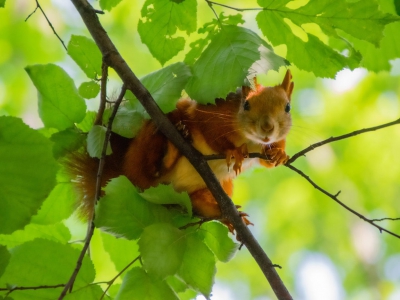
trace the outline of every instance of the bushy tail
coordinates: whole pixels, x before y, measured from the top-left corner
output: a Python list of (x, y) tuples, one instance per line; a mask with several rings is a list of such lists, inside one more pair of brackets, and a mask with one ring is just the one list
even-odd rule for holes
[[(65, 159), (64, 164), (76, 188), (78, 196), (77, 206), (81, 217), (85, 219), (89, 219), (93, 216), (95, 204), (97, 201), (95, 198), (97, 177), (99, 165), (99, 159), (90, 157), (90, 155), (85, 151), (70, 153)], [(109, 180), (123, 174), (122, 168), (125, 154), (131, 140), (112, 133), (110, 140), (111, 146), (113, 153), (106, 158), (101, 178), (101, 186), (104, 187)]]

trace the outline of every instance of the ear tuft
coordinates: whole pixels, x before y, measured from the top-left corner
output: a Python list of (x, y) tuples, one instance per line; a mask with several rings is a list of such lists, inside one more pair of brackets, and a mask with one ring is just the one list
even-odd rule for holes
[(291, 98), (291, 96), (294, 86), (294, 82), (292, 82), (292, 75), (290, 70), (288, 69), (286, 73), (282, 83), (281, 82), (281, 87), (284, 89), (289, 99)]

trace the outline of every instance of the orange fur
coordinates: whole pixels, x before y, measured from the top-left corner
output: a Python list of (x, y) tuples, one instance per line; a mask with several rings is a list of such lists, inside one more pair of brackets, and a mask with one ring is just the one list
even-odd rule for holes
[[(238, 172), (249, 167), (252, 162), (258, 162), (267, 167), (272, 167), (285, 163), (288, 158), (285, 152), (285, 139), (291, 124), (290, 116), (285, 110), (290, 101), (293, 85), (290, 72), (288, 70), (282, 83), (274, 87), (263, 87), (255, 82), (255, 91), (245, 86), (238, 92), (229, 94), (226, 99), (216, 99), (215, 105), (203, 105), (189, 99), (182, 99), (177, 104), (177, 108), (166, 116), (174, 124), (179, 124), (189, 133), (193, 146), (203, 154), (225, 154), (227, 159), (210, 161), (209, 164), (228, 195), (232, 195), (233, 186), (232, 179)], [(216, 201), (197, 172), (180, 152), (158, 129), (152, 120), (148, 120), (143, 125), (134, 139), (128, 140), (113, 133), (111, 141), (113, 154), (107, 157), (102, 180), (103, 187), (112, 178), (124, 174), (134, 185), (143, 190), (161, 183), (170, 184), (178, 191), (187, 191), (191, 198), (194, 213), (200, 217), (211, 218), (221, 218), (221, 211)], [(68, 163), (71, 173), (75, 175), (83, 197), (82, 209), (89, 217), (93, 210), (95, 188), (98, 160), (90, 158), (87, 154), (74, 154)], [(256, 159), (246, 159), (247, 152), (257, 151), (269, 155), (273, 160), (269, 162)], [(228, 171), (231, 160), (235, 162), (233, 168), (235, 172)], [(250, 224), (243, 214), (246, 224)]]

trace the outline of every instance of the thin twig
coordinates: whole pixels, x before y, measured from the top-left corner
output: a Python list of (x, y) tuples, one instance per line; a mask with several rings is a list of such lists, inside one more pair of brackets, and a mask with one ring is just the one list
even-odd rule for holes
[(67, 51), (67, 48), (64, 43), (60, 36), (57, 33), (55, 29), (50, 21), (44, 11), (40, 5), (38, 0), (35, 0), (37, 5), (34, 11), (30, 14), (28, 16), (25, 20), (25, 22), (35, 13), (37, 9), (41, 9), (40, 10), (45, 18), (48, 24), (51, 28), (53, 32), (62, 44), (65, 50)]
[(337, 196), (330, 193), (325, 190), (318, 185), (313, 181), (305, 173), (300, 170), (289, 164), (290, 165), (285, 165), (285, 166), (294, 171), (300, 175), (304, 178), (315, 188), (332, 199), (347, 210), (366, 222), (379, 229), (379, 230), (382, 234), (382, 231), (386, 232), (389, 234), (398, 238), (400, 238), (400, 235), (399, 235), (388, 230), (374, 223), (374, 220), (369, 219), (364, 216), (348, 206), (338, 199)]
[(255, 8), (238, 8), (223, 4), (219, 3), (213, 1), (205, 0), (211, 8), (213, 4), (219, 6), (233, 10), (241, 12), (246, 11), (260, 11), (265, 10), (265, 9), (261, 7)]
[[(101, 158), (100, 158), (97, 176), (96, 184), (96, 188), (95, 199), (92, 200), (96, 202), (100, 198), (101, 192), (101, 180), (105, 162), (106, 153), (107, 145), (108, 145), (111, 133), (112, 124), (117, 112), (119, 106), (125, 94), (126, 90), (125, 83), (122, 87), (120, 94), (116, 102), (113, 110), (111, 115), (109, 119), (106, 133), (103, 145)], [(63, 290), (58, 299), (60, 300), (64, 298), (69, 289), (71, 293), (75, 279), (78, 274), (82, 264), (85, 255), (89, 247), (91, 239), (93, 235), (95, 227), (94, 223), (94, 219), (95, 215), (93, 213), (89, 222), (88, 231), (85, 239), (85, 243), (83, 248), (77, 261), (76, 266), (68, 282), (65, 286)]]
[(95, 121), (94, 120), (94, 125), (101, 125), (103, 124), (102, 120), (104, 112), (106, 107), (107, 99), (107, 89), (108, 71), (108, 67), (107, 65), (103, 60), (102, 67), (101, 87), (100, 100), (99, 108), (98, 110)]
[(307, 153), (323, 145), (348, 138), (364, 133), (374, 131), (391, 126), (395, 125), (400, 124), (400, 119), (397, 119), (397, 120), (377, 126), (372, 127), (358, 130), (355, 131), (350, 133), (335, 137), (331, 137), (325, 140), (316, 143), (311, 145), (303, 150), (299, 152), (294, 155), (288, 160), (287, 164), (291, 164), (301, 156), (303, 156)]
[(100, 23), (97, 14), (87, 0), (71, 0), (80, 14), (89, 31), (104, 57), (108, 65), (113, 68), (122, 80), (141, 103), (159, 129), (183, 155), (187, 157), (189, 161), (198, 172), (215, 198), (221, 209), (222, 213), (234, 227), (243, 242), (259, 266), (272, 288), (278, 299), (293, 299), (276, 270), (272, 266), (271, 261), (243, 221), (237, 209), (232, 201), (226, 194), (206, 161), (199, 152), (182, 137), (175, 127), (160, 109), (149, 92), (143, 85), (124, 60)]
[(384, 217), (386, 218), (376, 219), (371, 219), (372, 222), (379, 222), (387, 220), (392, 221), (396, 221), (400, 220), (400, 218), (392, 218)]
[(102, 300), (106, 294), (109, 289), (117, 278), (123, 274), (130, 266), (138, 260), (139, 260), (141, 256), (140, 255), (137, 257), (132, 261), (125, 267), (113, 278), (109, 281), (105, 283), (108, 285), (106, 289), (104, 291), (100, 299), (98, 300)]
[(52, 285), (34, 286), (30, 287), (16, 286), (8, 288), (0, 288), (0, 291), (8, 291), (6, 295), (6, 296), (17, 290), (29, 290), (48, 289), (53, 289), (63, 287), (66, 285), (64, 284), (60, 284), (56, 285)]

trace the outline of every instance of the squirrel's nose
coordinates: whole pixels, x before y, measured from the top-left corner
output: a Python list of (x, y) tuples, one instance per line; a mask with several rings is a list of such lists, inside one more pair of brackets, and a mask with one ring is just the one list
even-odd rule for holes
[(268, 133), (269, 133), (273, 132), (274, 128), (274, 127), (273, 123), (266, 119), (261, 122), (260, 126), (263, 132)]

